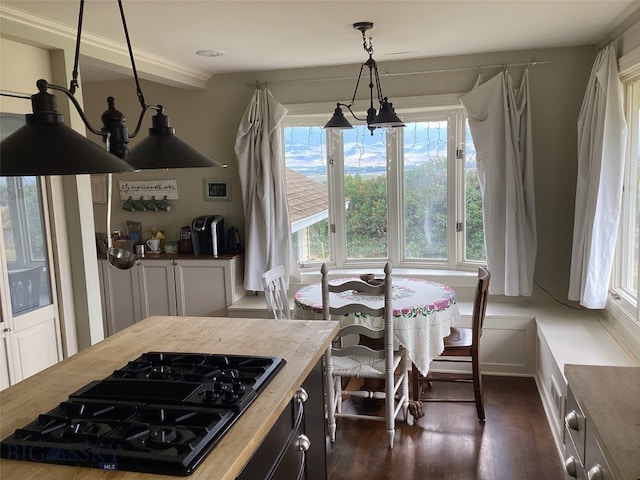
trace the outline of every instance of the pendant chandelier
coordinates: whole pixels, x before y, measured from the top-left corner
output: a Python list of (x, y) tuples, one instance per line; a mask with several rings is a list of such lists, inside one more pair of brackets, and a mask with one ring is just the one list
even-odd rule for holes
[[(36, 83), (38, 92), (31, 96), (33, 113), (25, 115), (26, 124), (0, 143), (0, 176), (65, 175), (124, 172), (142, 169), (157, 169), (191, 167), (214, 167), (227, 166), (216, 162), (203, 153), (188, 145), (177, 137), (161, 105), (147, 105), (140, 86), (126, 22), (122, 1), (117, 0), (141, 110), (134, 132), (130, 134), (125, 124), (125, 116), (115, 108), (114, 97), (107, 98), (108, 109), (102, 115), (103, 127), (98, 130), (90, 124), (74, 95), (78, 84), (78, 69), (84, 7), (84, 0), (80, 0), (79, 14), (73, 71), (69, 89), (62, 86), (51, 84), (41, 78)], [(64, 124), (64, 116), (57, 111), (55, 97), (46, 90), (60, 91), (68, 97), (88, 130), (95, 135), (101, 136), (105, 145), (104, 149)], [(155, 110), (148, 136), (129, 152), (127, 143), (138, 134), (145, 114), (149, 110)]]
[[(366, 121), (368, 129), (373, 133), (376, 128), (389, 127), (405, 127), (404, 123), (395, 113), (393, 106), (383, 94), (379, 76), (377, 63), (373, 58), (373, 53), (372, 38), (367, 39), (364, 33), (374, 27), (372, 22), (358, 22), (353, 24), (353, 28), (361, 32), (363, 41), (363, 47), (369, 58), (361, 65), (354, 92), (350, 103), (346, 104), (338, 102), (333, 115), (323, 128), (328, 129), (350, 129), (354, 127), (351, 124), (345, 117), (341, 107), (345, 107), (357, 121)], [(368, 67), (369, 75), (370, 105), (368, 109), (366, 118), (359, 118), (352, 110), (356, 97), (360, 81), (364, 67)], [(374, 106), (374, 86), (375, 88), (375, 98), (379, 105), (379, 111)]]

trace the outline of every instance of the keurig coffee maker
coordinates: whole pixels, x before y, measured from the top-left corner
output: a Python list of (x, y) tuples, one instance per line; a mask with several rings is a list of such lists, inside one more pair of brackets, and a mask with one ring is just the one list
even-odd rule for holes
[(193, 246), (193, 253), (197, 256), (209, 256), (218, 257), (224, 250), (224, 220), (220, 215), (197, 216), (193, 221), (191, 227), (191, 234)]

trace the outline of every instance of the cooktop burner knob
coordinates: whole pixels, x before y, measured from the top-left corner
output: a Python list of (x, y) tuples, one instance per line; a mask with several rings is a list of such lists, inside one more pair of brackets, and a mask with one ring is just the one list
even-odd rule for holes
[(208, 401), (214, 401), (218, 399), (219, 397), (219, 393), (214, 390), (206, 390), (204, 393), (204, 399)]
[(232, 386), (232, 388), (233, 392), (239, 395), (245, 392), (246, 388), (245, 385), (240, 382), (234, 382)]
[(232, 403), (236, 402), (239, 398), (239, 395), (238, 395), (232, 391), (228, 391), (224, 394), (223, 399), (224, 403)]

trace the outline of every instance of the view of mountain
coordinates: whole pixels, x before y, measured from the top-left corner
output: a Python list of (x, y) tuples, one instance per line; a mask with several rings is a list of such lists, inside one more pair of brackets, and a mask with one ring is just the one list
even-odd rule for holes
[[(386, 130), (377, 128), (372, 136), (366, 126), (359, 125), (352, 129), (343, 131), (345, 159), (345, 170), (346, 174), (379, 175), (386, 171)], [(286, 127), (285, 132), (285, 152), (287, 167), (307, 176), (325, 176), (326, 168), (326, 147), (325, 130), (321, 127), (313, 126), (311, 127)], [(410, 122), (404, 129), (404, 160), (406, 169), (422, 164), (432, 158), (447, 156), (447, 132), (446, 121)], [(475, 166), (475, 152), (469, 131), (467, 128), (466, 143), (468, 166)]]

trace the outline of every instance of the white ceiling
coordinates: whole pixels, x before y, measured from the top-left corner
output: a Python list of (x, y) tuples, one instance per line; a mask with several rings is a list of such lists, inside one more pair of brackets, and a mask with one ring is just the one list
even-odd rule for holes
[[(474, 0), (354, 1), (324, 0), (255, 1), (181, 0), (123, 0), (124, 8), (134, 52), (156, 58), (182, 69), (206, 74), (359, 63), (365, 60), (360, 33), (351, 27), (355, 21), (373, 21), (375, 25), (368, 35), (373, 37), (374, 57), (379, 63), (392, 60), (480, 53), (497, 51), (595, 44), (640, 9), (640, 0), (508, 0), (496, 1)], [(84, 16), (83, 37), (90, 36), (125, 44), (116, 0), (86, 0)], [(76, 31), (79, 0), (1, 0), (0, 7), (15, 9), (65, 25)], [(199, 57), (194, 52), (204, 49), (224, 51), (224, 55), (213, 58)], [(84, 80), (91, 80), (92, 72), (82, 70)]]

